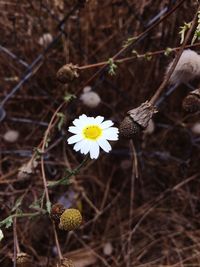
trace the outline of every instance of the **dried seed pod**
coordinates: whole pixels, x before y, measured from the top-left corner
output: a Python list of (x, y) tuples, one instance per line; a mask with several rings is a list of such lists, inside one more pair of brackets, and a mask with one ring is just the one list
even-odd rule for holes
[(63, 258), (61, 261), (60, 265), (58, 266), (61, 267), (75, 267), (72, 260), (67, 258)]
[(77, 66), (72, 64), (72, 63), (68, 64), (67, 64), (61, 67), (58, 71), (56, 75), (57, 79), (62, 83), (67, 83), (72, 81), (79, 76), (77, 72)]
[(149, 120), (152, 118), (153, 114), (157, 112), (156, 108), (149, 102), (147, 101), (143, 103), (137, 108), (133, 109), (129, 111), (128, 112), (129, 116), (133, 119), (133, 121), (137, 123), (144, 129), (148, 126)]
[(58, 203), (57, 203), (53, 205), (52, 206), (50, 216), (53, 221), (58, 224), (60, 220), (60, 218), (62, 214), (65, 210), (65, 208), (62, 204)]
[(72, 209), (66, 209), (62, 214), (60, 218), (59, 228), (63, 230), (69, 231), (77, 229), (80, 225), (82, 221), (82, 216), (79, 210), (71, 208)]
[(35, 169), (37, 168), (38, 164), (38, 163), (35, 159), (31, 159), (26, 163), (25, 163), (19, 168), (17, 177), (20, 179), (25, 179), (30, 178), (30, 177), (34, 172), (35, 174)]
[(29, 255), (25, 253), (18, 253), (16, 259), (16, 266), (19, 267), (31, 267), (33, 264), (32, 257)]
[(130, 116), (126, 116), (122, 122), (120, 123), (119, 130), (120, 136), (125, 137), (123, 138), (128, 138), (128, 139), (133, 137), (135, 135), (139, 133), (142, 129), (140, 125), (134, 122), (132, 118)]
[(149, 102), (147, 101), (143, 103), (138, 107), (127, 112), (128, 116), (125, 117), (120, 126), (120, 132), (122, 136), (127, 138), (131, 138), (136, 134), (143, 130), (148, 126), (149, 122), (153, 115), (153, 114), (157, 112), (156, 108)]
[(188, 94), (184, 99), (182, 103), (183, 108), (185, 111), (193, 113), (199, 111), (200, 109), (200, 89), (197, 89), (193, 91)]

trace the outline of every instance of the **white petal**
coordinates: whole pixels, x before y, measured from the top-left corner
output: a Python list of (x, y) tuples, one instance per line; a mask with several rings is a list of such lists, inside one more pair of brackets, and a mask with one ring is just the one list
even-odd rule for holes
[(82, 135), (78, 134), (76, 135), (74, 135), (69, 138), (68, 138), (67, 142), (69, 143), (67, 144), (73, 144), (82, 140), (83, 139)]
[(0, 242), (4, 237), (4, 235), (1, 229), (0, 230)]
[(81, 120), (87, 118), (89, 118), (84, 114), (83, 114), (79, 116), (79, 120)]
[(107, 139), (108, 140), (114, 141), (118, 140), (118, 134), (119, 130), (115, 127), (111, 127), (106, 129), (103, 131), (103, 138)]
[(97, 159), (99, 155), (99, 146), (97, 142), (93, 142), (90, 148), (90, 155), (91, 159)]
[(80, 129), (82, 128), (87, 124), (88, 120), (89, 116), (88, 118), (84, 113), (83, 115), (79, 116), (79, 118), (74, 120), (72, 123), (77, 127)]
[(103, 122), (104, 118), (105, 117), (99, 116), (98, 115), (95, 119), (95, 123), (100, 124)]
[(84, 140), (83, 144), (82, 142), (81, 153), (86, 154), (89, 152), (90, 146), (90, 141), (88, 140)]
[(110, 120), (108, 120), (101, 123), (102, 130), (103, 129), (104, 129), (108, 128), (113, 125), (113, 122)]
[(97, 141), (99, 145), (104, 151), (108, 153), (112, 148), (106, 139), (102, 138), (98, 139)]
[(80, 129), (74, 126), (70, 126), (68, 129), (69, 132), (76, 134), (80, 133)]
[(90, 125), (91, 125), (95, 124), (95, 120), (94, 117), (88, 117), (87, 120), (87, 124)]
[(79, 151), (82, 147), (84, 143), (85, 140), (82, 140), (78, 142), (74, 145), (73, 149), (76, 151)]
[(87, 147), (86, 145), (83, 149), (83, 153), (86, 154), (89, 152), (90, 152), (90, 150), (94, 142), (95, 141), (88, 141)]
[(85, 122), (78, 119), (76, 119), (72, 122), (73, 124), (73, 125), (79, 129), (83, 128), (85, 124)]

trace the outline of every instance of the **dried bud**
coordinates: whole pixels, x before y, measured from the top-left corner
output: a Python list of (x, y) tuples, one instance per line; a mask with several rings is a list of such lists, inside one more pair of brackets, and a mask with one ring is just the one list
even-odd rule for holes
[(198, 111), (199, 109), (200, 111), (200, 100), (197, 96), (191, 95), (188, 96), (184, 99), (182, 104), (183, 108), (185, 111), (193, 113)]
[(53, 205), (52, 206), (50, 216), (53, 221), (58, 224), (60, 220), (60, 218), (62, 214), (65, 210), (64, 206), (62, 204), (58, 203), (57, 203)]
[(32, 258), (31, 256), (25, 253), (18, 253), (16, 259), (16, 266), (19, 267), (31, 267), (33, 263)]
[(120, 136), (125, 137), (123, 138), (128, 138), (128, 139), (133, 137), (135, 135), (139, 133), (142, 129), (140, 125), (134, 122), (132, 118), (130, 116), (126, 116), (122, 122), (120, 124), (119, 130)]
[(68, 64), (67, 64), (61, 67), (58, 71), (56, 75), (57, 79), (62, 83), (65, 83), (73, 81), (73, 80), (79, 76), (77, 72), (77, 66), (72, 64), (72, 63)]
[(75, 267), (72, 261), (73, 260), (71, 260), (67, 258), (63, 258), (61, 261), (60, 265), (58, 266), (61, 267)]
[(193, 113), (199, 111), (200, 109), (200, 89), (196, 89), (198, 90), (195, 90), (189, 93), (184, 99), (182, 103), (183, 108), (185, 111)]
[(120, 131), (121, 135), (127, 138), (131, 138), (136, 134), (143, 130), (148, 126), (149, 122), (153, 115), (153, 114), (157, 112), (156, 108), (149, 102), (147, 101), (144, 103), (143, 103), (138, 107), (127, 112), (128, 116), (125, 117), (120, 126)]
[(23, 164), (19, 169), (18, 174), (18, 178), (21, 179), (25, 179), (30, 177), (32, 173), (33, 174), (34, 173), (36, 168), (37, 168), (38, 164), (38, 162), (34, 159), (30, 159), (27, 163)]
[(59, 228), (63, 230), (69, 231), (77, 229), (80, 225), (82, 221), (82, 216), (79, 210), (71, 208), (72, 209), (66, 209), (62, 214), (60, 218), (60, 221)]

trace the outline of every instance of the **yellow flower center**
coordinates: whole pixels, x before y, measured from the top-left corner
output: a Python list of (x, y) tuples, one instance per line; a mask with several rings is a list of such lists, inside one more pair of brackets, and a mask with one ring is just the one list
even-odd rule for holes
[(102, 129), (97, 125), (90, 125), (92, 126), (88, 126), (83, 129), (83, 134), (86, 139), (95, 140), (97, 140), (102, 134)]

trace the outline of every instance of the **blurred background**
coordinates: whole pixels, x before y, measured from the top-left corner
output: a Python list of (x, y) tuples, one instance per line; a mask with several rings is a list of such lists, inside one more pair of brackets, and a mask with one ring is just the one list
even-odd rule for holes
[[(43, 158), (47, 182), (62, 179), (67, 170), (76, 168), (84, 158), (67, 145), (68, 132), (67, 128), (76, 117), (84, 113), (91, 117), (101, 115), (108, 119), (112, 119), (117, 127), (128, 111), (140, 105), (151, 97), (163, 80), (167, 66), (174, 59), (175, 52), (165, 53), (166, 49), (180, 46), (180, 28), (184, 23), (192, 20), (197, 8), (197, 1), (154, 0), (107, 0), (103, 1), (91, 0), (86, 1), (70, 0), (34, 1), (28, 0), (14, 1), (0, 0), (0, 146), (0, 221), (12, 214), (39, 213), (44, 206), (44, 189), (40, 164), (40, 146), (47, 128), (58, 107), (64, 102), (50, 130)], [(199, 162), (200, 128), (199, 113), (188, 115), (182, 108), (182, 101), (191, 89), (198, 88), (199, 80), (174, 88), (166, 87), (165, 93), (158, 100), (159, 112), (154, 117), (146, 131), (140, 134), (134, 142), (136, 148), (139, 178), (135, 178), (133, 151), (129, 140), (121, 139), (113, 145), (113, 151), (108, 154), (102, 152), (98, 160), (90, 162), (81, 169), (80, 173), (70, 178), (67, 185), (60, 185), (54, 188), (49, 188), (50, 203), (61, 203), (66, 207), (77, 207), (81, 212), (84, 220), (79, 230), (67, 233), (57, 229), (58, 237), (63, 256), (72, 259), (76, 267), (96, 266), (133, 266), (137, 267), (160, 266), (200, 266), (200, 260), (200, 218)], [(4, 238), (0, 245), (0, 266), (11, 267), (17, 251), (25, 252), (32, 257), (35, 266), (56, 266), (58, 254), (54, 238), (54, 232), (49, 216), (45, 214), (14, 219), (8, 228), (3, 225)], [(129, 38), (137, 36), (148, 29), (181, 2), (178, 8), (135, 42), (131, 44), (119, 55), (117, 59), (131, 58), (116, 64), (115, 74), (110, 76), (108, 69), (97, 66), (88, 69), (87, 65), (106, 62), (121, 50)], [(70, 82), (63, 84), (57, 80), (56, 73), (64, 65), (70, 63), (82, 67), (78, 71), (79, 77)], [(87, 85), (99, 98), (96, 105), (84, 101), (83, 90)], [(37, 162), (29, 164), (32, 155), (38, 153)], [(165, 50), (152, 56), (147, 53)], [(146, 55), (142, 57), (135, 57), (136, 53)], [(72, 94), (74, 98), (66, 103)], [(198, 52), (198, 44), (193, 49)]]

